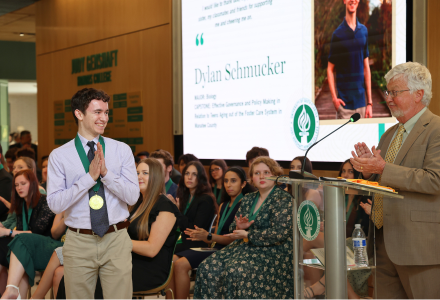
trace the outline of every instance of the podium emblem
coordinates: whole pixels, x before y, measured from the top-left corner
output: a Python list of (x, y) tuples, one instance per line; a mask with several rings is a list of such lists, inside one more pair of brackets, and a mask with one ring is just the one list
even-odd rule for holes
[(309, 200), (304, 200), (301, 204), (298, 209), (297, 219), (298, 229), (301, 233), (302, 237), (308, 241), (314, 240), (318, 236), (320, 229), (320, 216), (319, 211), (317, 207), (313, 202)]
[(319, 117), (318, 112), (314, 104), (308, 99), (302, 97), (295, 105), (293, 109), (291, 114), (290, 121), (291, 135), (297, 147), (302, 150), (305, 151), (317, 140), (319, 131)]

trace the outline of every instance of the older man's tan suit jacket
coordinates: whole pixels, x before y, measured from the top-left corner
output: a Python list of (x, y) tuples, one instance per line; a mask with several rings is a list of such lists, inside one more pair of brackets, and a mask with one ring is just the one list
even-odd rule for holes
[[(388, 256), (395, 265), (433, 265), (440, 264), (440, 117), (435, 115), (428, 109), (423, 113), (406, 139), (396, 157), (394, 164), (386, 163), (381, 180), (381, 185), (395, 188), (405, 199), (398, 199), (384, 198), (383, 206), (384, 214), (384, 221), (383, 225), (385, 246)], [(377, 148), (381, 150), (381, 155), (383, 159), (399, 124), (396, 124), (384, 133)], [(372, 246), (373, 223), (370, 222), (369, 246)]]

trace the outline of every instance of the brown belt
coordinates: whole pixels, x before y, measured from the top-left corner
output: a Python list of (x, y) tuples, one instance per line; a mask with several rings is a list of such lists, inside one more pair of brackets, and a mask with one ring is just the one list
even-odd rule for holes
[[(115, 227), (119, 230), (129, 227), (130, 223), (129, 221), (123, 221), (125, 222), (120, 222), (114, 225), (111, 225), (106, 233), (107, 234), (115, 231)], [(79, 233), (83, 234), (94, 235), (96, 234), (90, 229), (79, 229)], [(76, 228), (69, 227), (70, 230), (76, 232), (78, 232), (78, 229)]]

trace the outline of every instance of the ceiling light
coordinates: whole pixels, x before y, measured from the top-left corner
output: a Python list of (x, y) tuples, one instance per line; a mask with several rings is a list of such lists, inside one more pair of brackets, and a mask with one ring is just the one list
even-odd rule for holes
[(18, 35), (23, 36), (24, 36), (24, 33), (21, 33)]

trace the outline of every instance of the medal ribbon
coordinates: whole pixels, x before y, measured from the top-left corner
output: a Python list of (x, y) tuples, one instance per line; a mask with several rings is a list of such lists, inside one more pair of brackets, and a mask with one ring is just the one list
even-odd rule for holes
[(244, 196), (240, 193), (236, 198), (233, 203), (231, 207), (229, 209), (229, 204), (227, 203), (225, 203), (226, 206), (220, 219), (217, 230), (217, 235), (220, 235), (222, 228), (223, 228), (226, 221), (227, 220), (237, 204), (238, 204), (243, 197)]
[(167, 182), (165, 186), (166, 190), (166, 193), (168, 193), (169, 188), (172, 186), (173, 182), (171, 179), (171, 177), (168, 182)]
[(215, 185), (214, 188), (214, 194), (216, 198), (217, 196), (217, 204), (219, 205), (221, 202), (222, 189), (221, 191), (221, 188), (218, 197), (217, 194), (217, 185)]
[(260, 195), (260, 192), (258, 192), (256, 197), (255, 199), (249, 215), (249, 222), (255, 219), (264, 203), (269, 197), (270, 199), (271, 194), (272, 194), (276, 187), (276, 184), (273, 189), (271, 191), (267, 197), (263, 202), (255, 213), (253, 213), (255, 209), (257, 203)]
[[(78, 135), (75, 138), (75, 146), (86, 173), (88, 173), (89, 169), (90, 163), (85, 152), (84, 148)], [(102, 179), (98, 178), (96, 183), (93, 188), (93, 192), (97, 193), (101, 184), (101, 180)], [(99, 141), (102, 146), (104, 155), (105, 157), (105, 145), (104, 140), (100, 134), (99, 139)]]
[(26, 203), (24, 200), (22, 209), (23, 219), (23, 231), (28, 231), (29, 228), (28, 224), (29, 224), (32, 212), (32, 208), (31, 205), (27, 211), (25, 209)]

